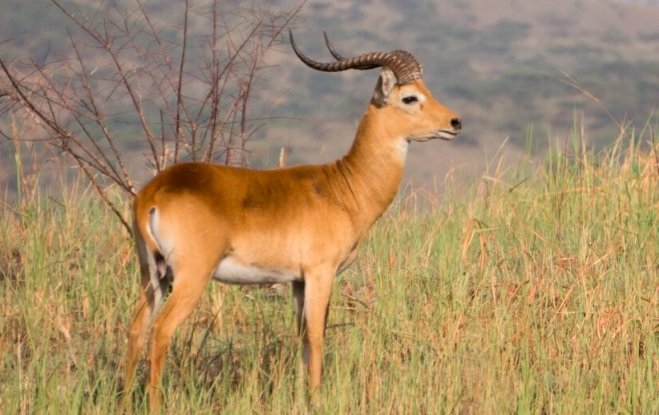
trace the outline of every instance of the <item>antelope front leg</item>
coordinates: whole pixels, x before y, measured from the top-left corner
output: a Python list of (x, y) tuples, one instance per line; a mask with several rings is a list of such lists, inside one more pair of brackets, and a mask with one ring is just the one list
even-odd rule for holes
[(305, 347), (308, 351), (308, 361), (309, 385), (311, 394), (315, 401), (317, 401), (318, 388), (321, 382), (321, 378), (323, 354), (323, 346), (325, 326), (332, 285), (335, 276), (333, 272), (314, 272), (305, 275), (304, 292), (304, 306), (303, 310), (306, 323), (305, 328)]

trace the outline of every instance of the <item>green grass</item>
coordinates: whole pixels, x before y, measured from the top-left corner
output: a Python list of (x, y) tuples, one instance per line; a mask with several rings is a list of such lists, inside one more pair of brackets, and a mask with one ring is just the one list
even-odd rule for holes
[[(358, 261), (335, 283), (327, 335), (322, 403), (310, 412), (301, 385), (299, 340), (295, 334), (293, 309), (288, 287), (261, 288), (212, 285), (195, 312), (177, 332), (164, 370), (164, 402), (168, 413), (419, 413), (541, 413), (571, 414), (616, 413), (659, 414), (659, 350), (659, 167), (656, 150), (642, 151), (632, 145), (622, 155), (618, 147), (601, 154), (551, 155), (540, 164), (525, 163), (487, 173), (469, 190), (449, 187), (431, 212), (415, 212), (409, 197), (400, 201), (383, 217), (362, 246)], [(73, 191), (58, 201), (36, 199), (3, 208), (0, 228), (0, 413), (115, 413), (119, 410), (126, 331), (138, 289), (138, 276), (131, 241), (110, 212), (86, 192)], [(133, 404), (139, 413), (145, 409), (144, 386), (137, 388)], [(144, 384), (147, 365), (141, 364), (137, 378)]]

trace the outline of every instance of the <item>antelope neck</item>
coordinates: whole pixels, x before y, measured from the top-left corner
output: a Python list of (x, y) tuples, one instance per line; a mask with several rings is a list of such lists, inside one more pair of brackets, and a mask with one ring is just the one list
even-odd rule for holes
[(376, 109), (371, 105), (363, 117), (357, 129), (356, 136), (350, 151), (340, 160), (336, 162), (336, 166), (355, 202), (356, 213), (368, 227), (385, 211), (396, 195), (403, 175), (407, 144), (403, 137), (395, 137), (387, 128), (386, 121), (383, 123)]

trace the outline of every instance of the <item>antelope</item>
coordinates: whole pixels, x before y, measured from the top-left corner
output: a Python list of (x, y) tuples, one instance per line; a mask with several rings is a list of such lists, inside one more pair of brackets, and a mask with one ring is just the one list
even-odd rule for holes
[[(336, 61), (327, 63), (313, 60), (301, 53), (289, 31), (291, 47), (299, 59), (312, 69), (328, 72), (382, 68), (373, 95), (359, 124), (350, 151), (342, 158), (329, 164), (296, 166), (269, 170), (258, 170), (203, 163), (176, 164), (160, 172), (136, 195), (134, 202), (134, 235), (141, 275), (141, 291), (129, 331), (125, 379), (126, 391), (130, 392), (139, 353), (144, 344), (146, 328), (153, 318), (147, 402), (152, 412), (158, 412), (160, 405), (160, 382), (165, 358), (173, 331), (190, 315), (210, 279), (233, 284), (291, 283), (298, 331), (304, 343), (303, 361), (308, 373), (308, 389), (313, 397), (320, 386), (324, 336), (333, 281), (355, 258), (357, 248), (369, 229), (388, 207), (395, 196), (402, 178), (408, 145), (411, 141), (452, 140), (461, 130), (460, 118), (432, 96), (422, 79), (422, 67), (411, 53), (401, 50), (365, 53), (345, 59), (333, 47), (325, 34), (325, 44)], [(171, 284), (170, 296), (157, 315), (153, 317)]]

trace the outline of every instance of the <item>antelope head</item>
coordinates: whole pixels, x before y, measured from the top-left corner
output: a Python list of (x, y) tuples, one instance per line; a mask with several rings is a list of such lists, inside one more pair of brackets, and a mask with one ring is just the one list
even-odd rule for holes
[(297, 46), (291, 32), (289, 32), (291, 44), (298, 58), (311, 68), (326, 72), (336, 72), (350, 69), (363, 70), (382, 68), (371, 102), (370, 112), (376, 112), (382, 125), (386, 125), (388, 135), (395, 139), (402, 139), (408, 141), (427, 141), (433, 139), (451, 140), (461, 131), (462, 125), (460, 117), (434, 98), (422, 79), (422, 66), (411, 53), (401, 50), (390, 52), (370, 52), (350, 58), (346, 58), (336, 51), (324, 32), (325, 42), (328, 49), (337, 62), (326, 63), (316, 61), (304, 55)]

